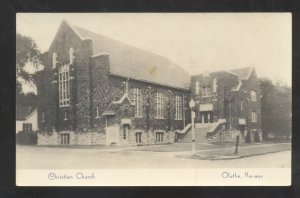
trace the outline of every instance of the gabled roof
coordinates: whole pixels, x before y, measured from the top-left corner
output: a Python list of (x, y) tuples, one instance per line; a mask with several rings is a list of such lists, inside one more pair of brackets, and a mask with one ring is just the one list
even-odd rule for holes
[(250, 75), (254, 68), (255, 67), (244, 67), (246, 68), (241, 68), (228, 71), (235, 74), (239, 77), (239, 80), (243, 80), (248, 79)]
[(242, 84), (241, 80), (237, 85), (234, 85), (231, 89), (231, 91), (239, 91), (242, 85)]
[(16, 120), (25, 120), (29, 117), (27, 116), (30, 116), (35, 109), (34, 107), (30, 106), (16, 105)]
[(79, 27), (73, 26), (67, 23), (71, 28), (78, 36), (82, 40), (91, 39), (93, 43), (93, 54), (94, 58), (97, 54), (107, 53), (110, 57), (110, 73), (114, 75), (128, 78), (170, 87), (188, 90), (190, 85), (190, 75), (179, 66), (171, 61), (169, 59), (153, 53), (121, 42), (92, 32)]
[(117, 101), (113, 101), (113, 104), (122, 104), (126, 99), (131, 105), (135, 105), (134, 104), (128, 96), (129, 95), (125, 94)]

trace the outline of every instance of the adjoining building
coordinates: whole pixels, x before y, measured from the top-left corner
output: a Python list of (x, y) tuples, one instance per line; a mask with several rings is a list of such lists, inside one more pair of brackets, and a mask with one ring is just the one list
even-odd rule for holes
[(191, 97), (196, 101), (196, 133), (198, 141), (226, 141), (234, 138), (236, 134), (247, 135), (253, 140), (261, 134), (260, 111), (260, 89), (254, 68), (246, 68), (229, 71), (223, 71), (199, 75), (190, 77), (186, 71), (168, 59), (155, 54), (123, 43), (72, 25), (63, 20), (48, 51), (43, 56), (44, 70), (38, 72), (37, 88), (38, 92), (38, 145), (48, 144), (97, 145), (109, 145), (113, 144), (124, 145), (155, 144), (190, 141), (191, 136), (190, 111), (188, 104)]
[(16, 134), (23, 132), (29, 133), (34, 132), (38, 130), (37, 117), (37, 109), (32, 106), (22, 105), (16, 105)]
[[(214, 141), (232, 141), (239, 135), (245, 140), (249, 142), (254, 141), (260, 141), (262, 133), (261, 130), (261, 91), (260, 84), (253, 66), (229, 71), (220, 71), (192, 76), (191, 79), (191, 96), (196, 103), (195, 114), (196, 141), (205, 141), (209, 140)], [(190, 141), (191, 137), (190, 133), (186, 134), (191, 126), (187, 125), (186, 129), (182, 132), (180, 141)]]

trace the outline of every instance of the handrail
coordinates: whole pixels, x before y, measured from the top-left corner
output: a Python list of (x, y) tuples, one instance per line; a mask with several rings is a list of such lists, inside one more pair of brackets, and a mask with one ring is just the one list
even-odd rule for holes
[(191, 128), (192, 124), (188, 123), (190, 124), (187, 124), (183, 130), (179, 131), (177, 132), (181, 134), (184, 133), (185, 133)]

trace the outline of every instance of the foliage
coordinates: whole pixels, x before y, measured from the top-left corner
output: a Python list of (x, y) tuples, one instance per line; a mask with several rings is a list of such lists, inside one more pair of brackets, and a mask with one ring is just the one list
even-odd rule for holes
[(268, 139), (268, 136), (271, 134), (278, 137), (291, 136), (291, 88), (281, 82), (277, 82), (273, 83), (270, 79), (261, 79), (261, 85), (262, 93), (261, 106), (262, 104), (261, 111), (262, 121), (263, 139)]
[(16, 143), (22, 145), (36, 145), (37, 143), (37, 134), (35, 133), (22, 132), (24, 131), (20, 132), (16, 135)]
[(19, 93), (16, 98), (16, 104), (21, 105), (27, 106), (31, 106), (35, 107), (37, 103), (37, 95), (35, 93), (31, 92), (27, 93)]
[(254, 142), (260, 142), (261, 141), (259, 135), (257, 131), (254, 133)]
[(248, 132), (245, 137), (245, 143), (250, 143), (251, 141), (251, 139), (250, 132)]
[[(25, 82), (30, 83), (35, 83), (35, 75), (30, 73), (24, 69), (27, 64), (29, 64), (33, 65), (35, 69), (37, 69), (39, 64), (40, 64), (40, 52), (37, 47), (35, 41), (30, 38), (17, 33), (16, 36), (16, 77), (17, 81), (20, 78), (24, 80)], [(19, 86), (18, 82), (16, 86)], [(17, 87), (18, 91), (19, 87)]]

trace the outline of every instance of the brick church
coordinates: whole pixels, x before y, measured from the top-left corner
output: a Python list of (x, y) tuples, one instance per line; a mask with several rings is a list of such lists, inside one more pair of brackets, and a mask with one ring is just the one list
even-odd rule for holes
[(73, 145), (141, 145), (180, 142), (190, 142), (191, 134), (191, 112), (188, 105), (191, 98), (196, 102), (195, 113), (195, 123), (196, 141), (231, 141), (237, 135), (241, 135), (244, 139), (248, 136), (251, 141), (255, 141), (255, 136), (261, 138), (260, 107), (260, 86), (253, 67), (245, 68), (229, 71), (222, 71), (206, 74), (191, 76), (179, 66), (166, 58), (69, 24), (63, 21), (48, 51), (42, 55), (44, 70), (38, 72), (37, 86), (38, 94), (38, 145), (68, 144)]

